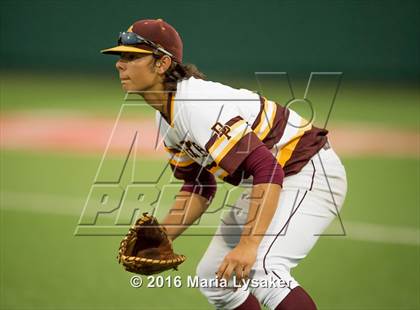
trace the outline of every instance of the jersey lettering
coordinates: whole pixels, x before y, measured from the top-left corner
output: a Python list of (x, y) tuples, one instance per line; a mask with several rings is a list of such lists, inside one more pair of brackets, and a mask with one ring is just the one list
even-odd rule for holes
[(225, 136), (229, 139), (232, 137), (227, 134), (231, 131), (231, 130), (230, 126), (226, 125), (222, 125), (221, 123), (217, 122), (210, 128), (214, 131), (215, 131), (219, 138), (224, 135)]
[(193, 158), (197, 158), (203, 156), (207, 156), (208, 154), (205, 149), (204, 149), (201, 147), (196, 143), (192, 141), (184, 140), (183, 140), (176, 146), (180, 149), (185, 151), (189, 156)]

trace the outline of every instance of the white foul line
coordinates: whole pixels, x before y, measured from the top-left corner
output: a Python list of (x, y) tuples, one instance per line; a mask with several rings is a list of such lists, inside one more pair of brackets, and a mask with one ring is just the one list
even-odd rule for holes
[[(38, 213), (44, 213), (62, 215), (80, 216), (86, 199), (87, 198), (73, 197), (55, 194), (48, 194), (6, 191), (0, 191), (0, 211), (13, 210), (24, 211)], [(343, 223), (346, 231), (346, 235), (342, 237), (348, 240), (352, 240), (392, 244), (415, 246), (420, 246), (420, 229), (412, 227), (408, 227), (394, 226), (344, 220)]]

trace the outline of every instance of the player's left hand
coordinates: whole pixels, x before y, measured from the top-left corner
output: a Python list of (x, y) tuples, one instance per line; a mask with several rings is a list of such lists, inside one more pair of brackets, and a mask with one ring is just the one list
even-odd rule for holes
[(226, 255), (217, 272), (216, 273), (217, 278), (220, 279), (224, 278), (228, 281), (232, 276), (234, 271), (236, 275), (236, 280), (241, 284), (242, 280), (248, 278), (250, 271), (256, 260), (258, 247), (258, 244), (254, 243), (242, 243), (240, 242), (235, 248)]

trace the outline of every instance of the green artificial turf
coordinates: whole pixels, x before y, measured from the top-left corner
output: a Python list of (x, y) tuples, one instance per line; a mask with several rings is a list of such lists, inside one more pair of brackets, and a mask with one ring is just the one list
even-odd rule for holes
[[(92, 184), (100, 158), (95, 156), (86, 156), (55, 153), (27, 153), (19, 151), (1, 151), (1, 272), (1, 309), (212, 309), (197, 288), (186, 288), (186, 278), (195, 274), (195, 269), (210, 240), (210, 236), (182, 236), (175, 243), (176, 250), (189, 258), (177, 272), (165, 272), (163, 276), (180, 276), (183, 282), (183, 288), (132, 288), (129, 283), (131, 274), (125, 272), (115, 259), (120, 236), (74, 236), (86, 198)], [(322, 237), (309, 255), (293, 272), (298, 281), (310, 292), (321, 309), (417, 309), (419, 305), (419, 246), (383, 242), (375, 242), (351, 239), (351, 230), (349, 236)], [(349, 181), (348, 197), (341, 214), (345, 226), (347, 222), (361, 222), (392, 227), (419, 229), (418, 192), (418, 160), (399, 158), (343, 158)], [(141, 158), (138, 162), (145, 167), (142, 172), (152, 178), (157, 170), (164, 168), (164, 162)], [(165, 209), (170, 205), (170, 199), (165, 198), (162, 204)]]

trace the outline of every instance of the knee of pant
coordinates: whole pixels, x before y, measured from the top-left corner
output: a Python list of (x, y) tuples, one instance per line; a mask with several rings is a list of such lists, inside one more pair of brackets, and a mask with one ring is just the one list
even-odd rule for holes
[(209, 262), (204, 259), (202, 259), (199, 263), (196, 268), (196, 274), (199, 278), (203, 278), (208, 279), (215, 278), (215, 274), (216, 270), (214, 268)]
[[(215, 279), (215, 273), (214, 269), (211, 264), (210, 264), (204, 259), (202, 259), (197, 266), (196, 270), (196, 274), (200, 282), (200, 279), (205, 279), (209, 280), (211, 279)], [(213, 296), (217, 298), (217, 293), (212, 291), (218, 291), (212, 288), (208, 288), (205, 286), (200, 285), (199, 288), (202, 293), (208, 298), (213, 297)]]
[(252, 292), (259, 302), (270, 309), (275, 309), (278, 304), (286, 297), (293, 288), (297, 286), (297, 282), (291, 276), (288, 272), (284, 272), (280, 277), (279, 275), (275, 276), (271, 275), (271, 274), (259, 279), (259, 285), (253, 288)]
[(209, 303), (213, 305), (217, 309), (234, 309), (241, 305), (246, 299), (248, 295), (246, 292), (235, 292), (231, 290), (220, 288), (206, 288), (200, 287), (201, 293), (205, 296)]
[(269, 309), (275, 309), (280, 302), (285, 298), (290, 291), (289, 289), (285, 288), (256, 288), (256, 289), (252, 291), (253, 295), (257, 298), (260, 303)]
[(200, 281), (199, 289), (202, 294), (206, 297), (208, 301), (212, 304), (218, 309), (233, 309), (237, 307), (245, 301), (248, 295), (248, 292), (241, 290), (234, 291), (223, 287), (217, 287), (217, 284), (215, 274), (216, 271), (214, 266), (208, 261), (202, 259), (197, 266), (196, 270), (196, 274), (199, 280), (204, 279), (203, 286)]

